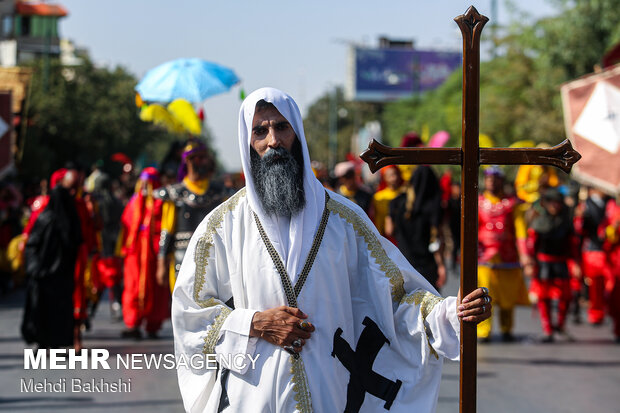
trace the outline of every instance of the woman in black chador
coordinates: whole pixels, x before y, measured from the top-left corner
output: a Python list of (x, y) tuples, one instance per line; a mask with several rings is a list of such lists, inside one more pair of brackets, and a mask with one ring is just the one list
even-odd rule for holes
[(24, 251), (25, 270), (28, 277), (27, 292), (24, 315), (21, 329), (23, 337), (27, 343), (37, 343), (40, 348), (68, 347), (74, 344), (73, 290), (75, 265), (78, 247), (82, 238), (79, 219), (73, 198), (67, 189), (59, 185), (51, 191), (48, 205), (35, 222)]
[(389, 217), (386, 223), (386, 232), (390, 233), (396, 239), (398, 248), (412, 265), (417, 270), (437, 289), (441, 288), (446, 280), (446, 272), (441, 251), (441, 242), (439, 230), (442, 213), (441, 208), (441, 193), (437, 177), (429, 166), (421, 165), (416, 168), (412, 175), (406, 192), (391, 201)]

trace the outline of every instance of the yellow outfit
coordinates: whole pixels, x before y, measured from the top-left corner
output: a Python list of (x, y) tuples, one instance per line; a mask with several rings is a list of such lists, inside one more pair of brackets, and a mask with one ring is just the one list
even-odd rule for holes
[(531, 204), (538, 200), (540, 196), (539, 189), (539, 184), (541, 176), (546, 172), (548, 175), (547, 185), (551, 187), (557, 187), (559, 184), (559, 180), (556, 170), (550, 167), (538, 165), (521, 165), (518, 170), (514, 183), (517, 195), (522, 200)]
[(398, 167), (400, 171), (403, 182), (409, 182), (413, 173), (417, 166), (418, 165), (398, 165)]
[[(478, 283), (480, 287), (485, 287), (489, 289), (489, 294), (492, 298), (494, 307), (499, 309), (500, 317), (500, 329), (502, 333), (510, 333), (513, 328), (513, 318), (514, 306), (519, 305), (529, 305), (528, 293), (523, 278), (521, 268), (503, 269), (495, 269), (485, 266), (478, 266)], [(492, 328), (492, 317), (478, 324), (477, 333), (478, 337), (485, 338), (490, 336)]]
[(404, 191), (401, 187), (394, 189), (387, 187), (382, 190), (375, 193), (373, 197), (372, 203), (374, 211), (374, 222), (381, 235), (385, 235), (385, 220), (389, 213), (389, 203)]

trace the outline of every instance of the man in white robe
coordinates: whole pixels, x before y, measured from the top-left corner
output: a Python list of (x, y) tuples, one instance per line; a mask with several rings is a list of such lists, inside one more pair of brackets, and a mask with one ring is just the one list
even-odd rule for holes
[[(206, 216), (192, 237), (173, 292), (172, 316), (177, 358), (188, 359), (194, 355), (214, 354), (226, 357), (231, 354), (249, 354), (258, 361), (253, 365), (220, 367), (216, 370), (180, 366), (178, 370), (179, 385), (187, 412), (383, 412), (434, 412), (437, 402), (443, 358), (459, 359), (459, 318), (467, 322), (480, 322), (490, 315), (490, 298), (484, 289), (477, 289), (457, 304), (457, 297), (442, 298), (408, 262), (394, 245), (382, 237), (362, 210), (344, 197), (323, 188), (312, 172), (300, 111), (291, 97), (276, 89), (264, 88), (251, 93), (242, 104), (239, 119), (239, 144), (247, 186)], [(297, 154), (301, 167), (302, 205), (287, 212), (270, 209), (261, 194), (263, 182), (255, 182), (256, 171), (252, 171), (255, 159), (279, 159), (280, 149)]]

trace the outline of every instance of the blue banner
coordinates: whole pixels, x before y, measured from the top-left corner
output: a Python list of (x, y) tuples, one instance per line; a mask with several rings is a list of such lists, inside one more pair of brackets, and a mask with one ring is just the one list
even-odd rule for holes
[(359, 100), (387, 101), (405, 97), (431, 90), (441, 85), (450, 74), (461, 65), (462, 60), (460, 52), (427, 51), (410, 49), (381, 49), (355, 48), (354, 99)]

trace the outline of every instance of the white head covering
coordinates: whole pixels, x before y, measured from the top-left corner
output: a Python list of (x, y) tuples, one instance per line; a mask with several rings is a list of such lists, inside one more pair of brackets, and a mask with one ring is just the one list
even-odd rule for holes
[[(251, 208), (258, 216), (268, 236), (281, 257), (289, 257), (285, 263), (288, 274), (294, 280), (301, 271), (306, 258), (310, 250), (325, 204), (325, 190), (313, 173), (303, 127), (301, 113), (295, 101), (288, 94), (273, 88), (261, 88), (249, 94), (241, 105), (239, 117), (239, 144), (246, 184), (247, 197)], [(284, 239), (274, 218), (267, 215), (264, 211), (256, 193), (251, 171), (250, 156), (250, 148), (252, 124), (256, 105), (260, 99), (272, 103), (277, 109), (291, 124), (301, 144), (304, 163), (303, 180), (306, 202), (304, 209), (297, 214), (291, 217), (288, 238), (290, 240), (287, 252), (282, 251), (282, 244), (279, 240)]]

